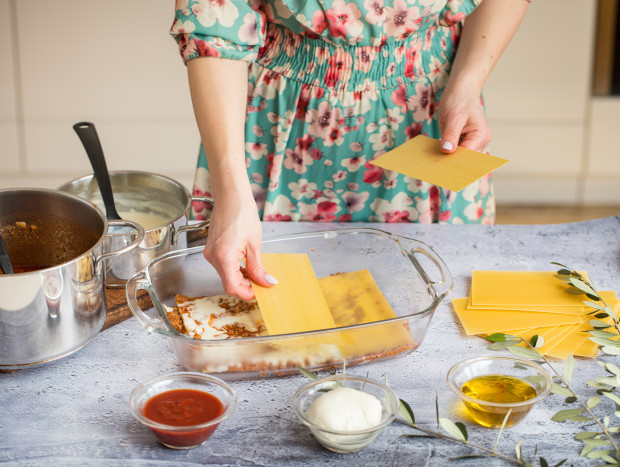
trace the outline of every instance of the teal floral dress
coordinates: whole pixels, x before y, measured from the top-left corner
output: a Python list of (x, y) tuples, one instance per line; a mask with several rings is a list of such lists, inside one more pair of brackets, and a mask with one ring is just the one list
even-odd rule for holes
[[(477, 0), (248, 0), (176, 0), (176, 16), (170, 32), (178, 43), (184, 62), (206, 56), (248, 61), (249, 79), (245, 142), (247, 172), (262, 219), (272, 221), (305, 221), (493, 223), (495, 210), (493, 190), (489, 175), (457, 193), (374, 166), (369, 162), (420, 133), (439, 139), (437, 108), (454, 58), (463, 19), (476, 8)], [(209, 195), (211, 190), (206, 158), (201, 148), (193, 190), (195, 194)], [(210, 207), (200, 202), (193, 205), (193, 215), (197, 220), (208, 217)]]

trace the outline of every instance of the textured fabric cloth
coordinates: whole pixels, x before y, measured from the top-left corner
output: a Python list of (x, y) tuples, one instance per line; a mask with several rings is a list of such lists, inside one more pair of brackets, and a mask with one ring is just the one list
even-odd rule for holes
[[(495, 208), (490, 174), (457, 193), (374, 166), (370, 161), (418, 134), (439, 138), (437, 109), (454, 58), (463, 20), (476, 6), (476, 0), (398, 0), (391, 2), (380, 0), (254, 0), (247, 2), (224, 0), (178, 0), (175, 19), (171, 32), (178, 42), (184, 61), (207, 55), (248, 61), (249, 79), (246, 130), (246, 164), (254, 195), (263, 220), (300, 221), (335, 221), (493, 223)], [(204, 152), (201, 147), (193, 193), (210, 195), (209, 173)], [(195, 202), (192, 215), (198, 219), (208, 217), (210, 207)]]

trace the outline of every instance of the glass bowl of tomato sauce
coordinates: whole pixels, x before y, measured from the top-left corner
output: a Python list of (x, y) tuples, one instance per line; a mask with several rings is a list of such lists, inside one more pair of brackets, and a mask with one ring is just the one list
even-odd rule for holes
[(151, 429), (162, 444), (172, 449), (191, 449), (204, 443), (213, 433), (221, 422), (230, 416), (236, 407), (236, 394), (233, 388), (219, 378), (207, 374), (191, 372), (180, 372), (154, 378), (140, 385), (133, 390), (129, 398), (129, 406), (132, 413), (137, 420)]

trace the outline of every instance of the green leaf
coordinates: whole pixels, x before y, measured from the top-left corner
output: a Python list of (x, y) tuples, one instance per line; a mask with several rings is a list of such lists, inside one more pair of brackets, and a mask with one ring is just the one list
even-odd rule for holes
[(549, 465), (547, 461), (542, 457), (539, 458), (540, 466), (543, 467), (549, 467)]
[(542, 359), (542, 357), (537, 351), (527, 348), (516, 346), (512, 346), (507, 349), (516, 356), (530, 360), (534, 360), (538, 361)]
[(509, 347), (513, 346), (519, 342), (515, 341), (505, 341), (503, 342), (494, 342), (493, 344), (489, 345), (488, 349), (491, 350), (495, 351), (504, 350), (508, 348)]
[(569, 397), (573, 396), (573, 393), (568, 389), (567, 388), (556, 383), (552, 383), (552, 387), (551, 392), (554, 394), (556, 394), (564, 396)]
[(414, 414), (409, 404), (405, 401), (401, 399), (399, 399), (400, 403), (399, 408), (399, 415), (407, 422), (413, 425), (415, 425), (415, 419)]
[(446, 418), (440, 417), (439, 422), (440, 426), (451, 436), (462, 441), (466, 442), (466, 439), (462, 432), (456, 424), (450, 420)]
[(567, 460), (568, 459), (563, 459), (563, 460), (555, 464), (553, 467), (559, 467), (564, 464)]
[(503, 342), (511, 340), (515, 341), (520, 342), (522, 339), (516, 336), (508, 334), (502, 333), (496, 333), (489, 335), (484, 338), (492, 342)]
[(620, 368), (610, 362), (609, 361), (606, 365), (606, 369), (611, 373), (616, 374), (614, 375), (620, 376)]
[(612, 327), (611, 325), (597, 319), (594, 319), (589, 321), (589, 324), (595, 328), (600, 329), (606, 329)]
[(609, 307), (605, 307), (605, 306), (595, 302), (591, 301), (583, 301), (584, 304), (589, 307), (597, 309), (603, 311), (607, 311)]
[(299, 370), (302, 374), (311, 379), (317, 379), (318, 377), (316, 374), (304, 368), (300, 367), (298, 367)]
[(575, 366), (575, 361), (573, 355), (570, 355), (566, 360), (564, 364), (564, 380), (568, 386), (569, 384), (570, 386), (571, 379), (573, 375)]
[(580, 454), (580, 456), (585, 456), (589, 454), (595, 447), (594, 445), (585, 445)]
[(570, 283), (575, 287), (579, 289), (586, 294), (593, 295), (591, 296), (598, 297), (598, 293), (591, 288), (587, 283), (582, 280), (574, 278), (570, 278)]
[(583, 432), (577, 433), (574, 437), (574, 439), (579, 440), (584, 440), (592, 438), (600, 434), (601, 433), (595, 432), (589, 432), (585, 431)]
[(590, 410), (591, 409), (597, 406), (601, 401), (601, 397), (599, 396), (593, 396), (589, 398), (587, 402), (587, 406)]
[(595, 312), (591, 312), (586, 314), (593, 314), (597, 318), (602, 319), (607, 318), (609, 316), (608, 314), (603, 312), (604, 313), (597, 313), (595, 314)]
[(620, 382), (618, 378), (619, 377), (597, 377), (595, 380), (596, 383), (598, 383), (614, 387), (616, 387), (620, 386)]
[(614, 337), (618, 337), (618, 334), (616, 333), (600, 330), (589, 330), (585, 332), (587, 332), (594, 337), (609, 339)]
[(522, 440), (519, 440), (515, 447), (515, 452), (517, 460), (521, 463), (523, 462), (522, 459), (521, 450)]
[(463, 435), (465, 441), (468, 441), (468, 433), (465, 425), (461, 422), (456, 422), (455, 424), (459, 429)]
[(533, 335), (531, 338), (529, 344), (530, 342), (531, 347), (535, 348), (537, 347), (537, 343), (539, 336), (537, 335)]
[(570, 396), (565, 399), (565, 402), (569, 404), (577, 401), (577, 397), (573, 396)]
[[(587, 457), (591, 459), (600, 459), (604, 456), (610, 455), (609, 454), (614, 451), (608, 450), (599, 450), (595, 451), (591, 451), (591, 452), (587, 454)], [(591, 446), (595, 447), (597, 445), (585, 445), (587, 446)]]
[(573, 286), (570, 286), (563, 291), (566, 293), (568, 293), (574, 295), (582, 295), (583, 293), (583, 291), (578, 288)]
[(574, 417), (579, 416), (583, 410), (581, 409), (565, 409), (556, 413), (556, 414), (550, 419), (557, 422), (560, 422), (571, 419)]
[(606, 446), (611, 444), (609, 440), (605, 439), (587, 439), (583, 440), (587, 445), (602, 446)]
[(594, 342), (599, 345), (604, 346), (613, 346), (618, 344), (617, 342), (613, 340), (608, 338), (594, 337), (588, 337), (588, 339)]
[(608, 355), (620, 355), (620, 347), (618, 346), (603, 346), (601, 349), (602, 352)]
[(472, 459), (476, 459), (485, 458), (489, 456), (481, 455), (477, 455), (471, 454), (473, 455), (465, 455), (449, 458), (449, 460), (454, 462), (455, 461)]

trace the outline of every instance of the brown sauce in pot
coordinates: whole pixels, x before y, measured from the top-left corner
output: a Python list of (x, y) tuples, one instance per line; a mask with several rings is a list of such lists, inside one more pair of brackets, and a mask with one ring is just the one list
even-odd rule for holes
[[(13, 265), (14, 274), (17, 274), (31, 272), (41, 270), (47, 268), (51, 266), (42, 266), (38, 265), (34, 266), (28, 265), (29, 266), (17, 265)], [(0, 271), (0, 274), (2, 274), (2, 271)]]

